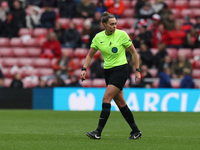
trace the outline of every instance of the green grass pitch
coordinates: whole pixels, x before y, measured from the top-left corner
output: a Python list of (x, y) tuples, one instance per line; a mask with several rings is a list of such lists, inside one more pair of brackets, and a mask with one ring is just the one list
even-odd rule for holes
[(196, 150), (200, 149), (200, 113), (188, 113), (166, 112), (133, 112), (136, 121), (143, 134), (141, 139), (137, 140), (127, 140), (128, 137), (131, 130), (120, 113), (121, 112), (111, 112), (109, 119), (103, 132), (101, 140), (93, 140), (88, 138), (85, 134), (87, 131), (91, 131), (95, 129), (97, 125), (100, 112), (91, 112), (59, 111), (48, 111), (26, 110), (0, 110), (0, 150), (91, 150), (128, 150), (132, 149), (139, 150)]

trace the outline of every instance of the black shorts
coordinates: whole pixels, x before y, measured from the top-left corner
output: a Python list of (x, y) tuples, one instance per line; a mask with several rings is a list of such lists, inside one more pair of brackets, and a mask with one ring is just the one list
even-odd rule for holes
[(123, 65), (115, 67), (108, 69), (104, 69), (104, 73), (105, 77), (106, 85), (110, 85), (109, 84), (113, 85), (117, 87), (121, 90), (123, 89), (125, 83), (128, 78), (129, 74), (128, 64), (124, 64), (126, 65)]

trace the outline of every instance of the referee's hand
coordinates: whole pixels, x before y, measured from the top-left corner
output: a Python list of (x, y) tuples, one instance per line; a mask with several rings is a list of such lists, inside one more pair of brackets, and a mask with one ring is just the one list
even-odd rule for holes
[(135, 83), (138, 84), (139, 84), (141, 80), (141, 76), (140, 72), (136, 71), (135, 74)]
[(85, 80), (86, 75), (86, 71), (84, 70), (82, 71), (81, 72), (81, 77), (82, 83), (84, 79)]

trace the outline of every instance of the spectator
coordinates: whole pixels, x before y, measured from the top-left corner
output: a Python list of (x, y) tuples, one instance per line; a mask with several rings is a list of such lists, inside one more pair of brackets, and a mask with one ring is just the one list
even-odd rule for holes
[(69, 56), (69, 54), (70, 53), (66, 52), (64, 53), (63, 53), (62, 57), (57, 59), (55, 63), (53, 64), (53, 68), (55, 72), (55, 76), (56, 75), (62, 78), (63, 80), (68, 78), (73, 75), (74, 72), (77, 68), (78, 70), (78, 67)]
[(155, 0), (155, 1), (152, 5), (152, 7), (154, 11), (154, 13), (159, 13), (163, 8), (165, 4), (163, 0)]
[(13, 80), (10, 85), (10, 88), (23, 88), (23, 82), (21, 80), (21, 74), (20, 73), (16, 73)]
[(184, 16), (183, 22), (181, 28), (183, 30), (186, 32), (189, 32), (193, 26), (193, 23), (190, 22), (190, 17), (188, 16)]
[(103, 78), (104, 76), (104, 69), (103, 64), (104, 66), (104, 61), (102, 55), (100, 54), (98, 58), (91, 64), (90, 69), (91, 79), (99, 78)]
[(30, 15), (27, 15), (26, 18), (26, 25), (27, 27), (33, 29), (31, 28), (35, 28), (35, 27), (40, 25), (40, 19), (41, 17), (40, 8), (36, 6), (32, 6), (30, 9)]
[(7, 12), (6, 13), (6, 20), (3, 22), (1, 23), (0, 21), (0, 28), (1, 26), (0, 35), (2, 37), (9, 37), (7, 38), (17, 37), (18, 35), (18, 27), (16, 25), (15, 21), (13, 20), (13, 16), (11, 12), (9, 11)]
[(146, 2), (143, 7), (139, 10), (139, 18), (142, 19), (149, 19), (147, 18), (151, 19), (154, 12), (154, 10), (152, 8), (150, 3)]
[(100, 28), (101, 18), (101, 13), (99, 12), (95, 12), (94, 17), (92, 23), (92, 30), (95, 31), (99, 29)]
[(157, 69), (158, 68), (159, 68), (160, 65), (164, 63), (164, 60), (167, 55), (167, 53), (166, 48), (164, 43), (159, 43), (158, 46), (158, 52), (155, 56), (154, 59), (154, 63)]
[(82, 86), (79, 82), (78, 77), (76, 75), (72, 75), (70, 78), (70, 83), (65, 86), (70, 87), (82, 87)]
[(181, 81), (180, 88), (195, 88), (195, 85), (192, 78), (191, 73), (190, 71), (192, 71), (188, 68), (184, 68), (183, 71), (183, 79)]
[(41, 53), (40, 57), (45, 58), (52, 58), (56, 57), (57, 58), (61, 57), (61, 47), (60, 43), (57, 39), (55, 32), (51, 31), (50, 31), (47, 36), (47, 41), (44, 42), (41, 48), (42, 49), (42, 53)]
[(6, 1), (2, 1), (4, 2), (1, 2), (0, 9), (0, 22), (4, 22), (6, 19), (6, 12), (10, 11), (9, 10), (8, 3)]
[(28, 7), (35, 6), (42, 7), (42, 1), (44, 0), (26, 0), (27, 5)]
[(74, 18), (76, 13), (76, 2), (75, 4), (74, 0), (59, 0), (58, 6), (59, 10), (60, 17), (63, 18)]
[(140, 25), (139, 26), (139, 32), (138, 36), (136, 40), (137, 41), (136, 46), (136, 48), (139, 48), (137, 46), (141, 44), (142, 43), (146, 44), (150, 49), (151, 45), (152, 36), (151, 32), (147, 30), (147, 24), (142, 24)]
[(52, 9), (53, 8), (47, 5), (43, 8), (45, 9), (41, 16), (40, 20), (41, 24), (37, 27), (46, 28), (53, 28), (54, 26), (55, 21), (56, 17), (56, 14), (55, 11)]
[(58, 0), (42, 0), (42, 7), (47, 6), (47, 5), (51, 7), (57, 7), (59, 5), (57, 4)]
[(97, 3), (96, 10), (98, 12), (100, 12), (101, 16), (105, 10), (106, 12), (107, 10), (104, 4), (104, 0), (99, 0)]
[(143, 43), (143, 44), (140, 45), (140, 52), (139, 50), (140, 57), (142, 61), (142, 65), (147, 65), (149, 69), (150, 68), (151, 68), (153, 64), (153, 60), (154, 60), (153, 56), (147, 45)]
[(120, 18), (123, 13), (125, 9), (124, 3), (123, 0), (107, 0), (105, 3), (105, 7), (106, 7), (108, 12), (112, 14), (117, 18)]
[(134, 10), (135, 8), (135, 17), (138, 18), (139, 18), (139, 14), (141, 7), (142, 9), (145, 4), (147, 0), (137, 0), (136, 4)]
[(195, 30), (196, 29), (192, 28), (190, 30), (186, 35), (185, 41), (184, 42), (184, 46), (185, 48), (189, 48), (193, 49), (198, 47), (199, 44), (200, 46), (200, 40), (198, 39), (199, 35), (198, 34)]
[(172, 88), (170, 78), (171, 80), (170, 75), (171, 71), (170, 68), (164, 68), (164, 72), (160, 72), (159, 75), (159, 80), (160, 78), (159, 83), (159, 88)]
[(57, 20), (55, 23), (54, 31), (57, 37), (59, 42), (61, 43), (62, 47), (65, 47), (66, 37), (66, 31)]
[(167, 47), (169, 44), (169, 34), (168, 29), (167, 31), (164, 25), (164, 24), (161, 23), (161, 25), (160, 23), (158, 27), (155, 31), (154, 29), (152, 40), (152, 46), (153, 48), (157, 48), (159, 42), (160, 43), (164, 43)]
[(53, 83), (52, 82), (51, 87), (65, 87), (66, 86), (64, 81), (63, 80), (63, 79), (58, 76), (55, 76)]
[(175, 29), (175, 25), (176, 19), (173, 13), (171, 12), (170, 11), (167, 17), (166, 15), (166, 19), (163, 19), (163, 23), (165, 24), (166, 29), (170, 31)]
[(169, 47), (178, 48), (176, 49), (181, 48), (182, 48), (184, 44), (184, 40), (186, 36), (186, 34), (184, 30), (181, 30), (181, 24), (182, 26), (181, 22), (177, 21), (176, 22), (175, 27), (176, 27), (174, 31), (173, 29), (170, 33), (169, 31), (169, 36), (170, 40)]
[(162, 3), (164, 4), (162, 9), (160, 10), (159, 14), (161, 18), (161, 20), (163, 23), (166, 19), (167, 21), (168, 16), (172, 13), (171, 9), (169, 9), (166, 3)]
[(152, 32), (153, 33), (157, 30), (160, 23), (160, 16), (158, 14), (154, 14), (152, 17), (152, 21), (154, 21), (148, 26), (148, 30)]
[(75, 48), (74, 49), (81, 46), (81, 36), (76, 27), (76, 24), (74, 22), (70, 22), (69, 24), (69, 28), (66, 32), (66, 38), (65, 47), (71, 48)]
[(41, 78), (39, 78), (39, 84), (35, 87), (38, 88), (44, 88), (48, 87), (45, 80)]
[(196, 24), (194, 26), (196, 32), (199, 32), (200, 30), (200, 17), (199, 15), (196, 19)]
[(157, 65), (158, 71), (158, 75), (159, 73), (164, 71), (164, 68), (171, 68), (172, 64), (172, 60), (170, 56), (166, 55), (164, 58), (164, 59), (163, 63), (162, 61)]
[(11, 10), (13, 16), (13, 20), (15, 23), (15, 27), (16, 25), (18, 30), (23, 27), (26, 27), (26, 13), (23, 7), (22, 6), (22, 2), (18, 0), (16, 0), (13, 2), (13, 6), (14, 8), (15, 9)]
[(89, 18), (93, 17), (94, 13), (95, 13), (95, 9), (96, 9), (94, 4), (95, 3), (91, 2), (91, 0), (82, 0), (77, 4), (76, 13), (77, 17), (85, 18)]
[(92, 25), (91, 20), (87, 19), (85, 19), (82, 32), (81, 35), (81, 37), (82, 43), (86, 44), (81, 47), (86, 47), (86, 46), (89, 41), (90, 36), (92, 33)]
[(172, 67), (172, 77), (175, 78), (181, 78), (183, 75), (183, 70), (184, 68), (188, 68), (190, 71), (191, 73), (192, 71), (192, 65), (185, 54), (181, 53), (179, 53), (178, 58), (173, 64)]

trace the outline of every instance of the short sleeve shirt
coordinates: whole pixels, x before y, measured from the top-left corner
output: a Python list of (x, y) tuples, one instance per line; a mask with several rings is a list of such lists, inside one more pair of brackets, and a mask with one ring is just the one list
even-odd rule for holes
[(108, 69), (111, 68), (125, 64), (127, 64), (127, 61), (125, 51), (130, 45), (131, 47), (132, 42), (130, 38), (127, 33), (121, 30), (116, 29), (115, 32), (110, 35), (106, 35), (105, 31), (106, 30), (102, 31), (95, 36), (92, 41), (91, 47), (97, 50), (100, 50), (103, 56), (104, 60), (104, 69)]

